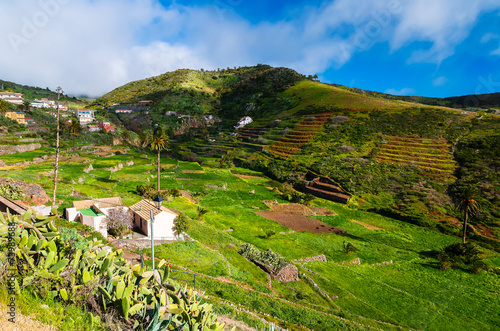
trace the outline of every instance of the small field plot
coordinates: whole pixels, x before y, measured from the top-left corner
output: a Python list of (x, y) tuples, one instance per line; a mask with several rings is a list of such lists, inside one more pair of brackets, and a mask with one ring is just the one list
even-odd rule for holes
[[(339, 296), (335, 301), (340, 308), (348, 308), (355, 314), (368, 317), (367, 312), (372, 315), (375, 306), (380, 319), (406, 327), (424, 330), (480, 330), (495, 329), (500, 321), (499, 315), (493, 312), (500, 310), (500, 302), (494, 288), (500, 285), (498, 277), (487, 273), (474, 275), (455, 270), (444, 273), (435, 266), (435, 262), (431, 260), (424, 260), (420, 262), (378, 266), (361, 265), (357, 266), (344, 266), (327, 263), (314, 262), (307, 265), (309, 269), (325, 277), (311, 276), (330, 296)], [(354, 305), (353, 298), (359, 303)]]
[[(229, 275), (226, 262), (220, 255), (203, 247), (199, 243), (189, 241), (187, 242), (180, 242), (169, 244), (164, 244), (161, 246), (155, 247), (155, 257), (173, 262), (189, 269), (200, 272), (204, 274), (216, 277)], [(148, 254), (150, 254), (150, 249), (144, 251)]]
[(12, 154), (0, 155), (0, 160), (4, 161), (7, 164), (18, 163), (20, 162), (31, 161), (36, 158), (40, 158), (46, 156), (55, 156), (55, 149), (51, 148), (42, 148), (32, 151)]

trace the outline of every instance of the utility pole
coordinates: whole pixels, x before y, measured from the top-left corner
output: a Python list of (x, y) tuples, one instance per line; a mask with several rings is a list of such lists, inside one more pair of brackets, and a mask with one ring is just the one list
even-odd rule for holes
[(56, 157), (54, 167), (54, 176), (53, 197), (52, 206), (55, 206), (56, 202), (57, 177), (58, 173), (59, 162), (59, 158), (60, 150), (59, 152), (60, 141), (60, 137), (59, 133), (60, 129), (59, 120), (60, 113), (59, 106), (59, 101), (60, 95), (64, 93), (64, 92), (60, 86), (58, 86), (55, 91), (57, 94), (57, 99), (56, 103), (57, 113), (56, 122), (57, 120), (56, 139)]

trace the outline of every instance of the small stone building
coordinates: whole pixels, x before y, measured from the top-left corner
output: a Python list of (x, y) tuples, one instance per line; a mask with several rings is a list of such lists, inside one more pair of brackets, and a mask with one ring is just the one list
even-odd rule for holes
[(162, 205), (159, 211), (153, 202), (146, 199), (141, 200), (129, 208), (134, 212), (134, 223), (141, 229), (143, 233), (149, 237), (151, 237), (151, 212), (153, 212), (154, 220), (153, 224), (154, 240), (178, 240), (177, 236), (174, 231), (175, 220), (178, 215), (174, 212), (163, 206)]

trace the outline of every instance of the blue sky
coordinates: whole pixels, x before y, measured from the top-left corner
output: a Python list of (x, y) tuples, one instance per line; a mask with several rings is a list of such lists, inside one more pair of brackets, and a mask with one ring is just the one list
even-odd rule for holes
[(176, 0), (18, 0), (0, 3), (0, 58), (3, 64), (0, 69), (0, 79), (54, 89), (60, 85), (68, 94), (98, 96), (130, 81), (145, 78), (181, 68), (210, 69), (250, 65), (261, 63), (292, 68), (305, 75), (318, 75), (321, 81), (394, 94), (443, 97), (470, 94), (500, 92), (500, 0), (341, 0), (319, 1), (210, 0), (198, 1)]

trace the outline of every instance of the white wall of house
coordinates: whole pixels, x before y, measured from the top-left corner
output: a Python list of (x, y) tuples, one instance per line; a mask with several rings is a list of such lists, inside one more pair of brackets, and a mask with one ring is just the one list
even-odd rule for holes
[(77, 212), (76, 208), (72, 207), (74, 208), (66, 208), (66, 219), (71, 222), (72, 222), (76, 221), (80, 213), (78, 212)]
[[(155, 216), (155, 220), (153, 224), (154, 239), (161, 240), (176, 240), (177, 238), (174, 232), (174, 222), (177, 215), (169, 213), (163, 212)], [(142, 220), (142, 227), (141, 224), (141, 217), (135, 213), (134, 222), (148, 237), (151, 237), (150, 219)]]
[(87, 225), (92, 227), (97, 231), (101, 233), (104, 237), (105, 238), (107, 238), (107, 229), (106, 225), (104, 221), (106, 217), (105, 215), (95, 217), (89, 216), (81, 215), (80, 219), (81, 219), (82, 224)]

